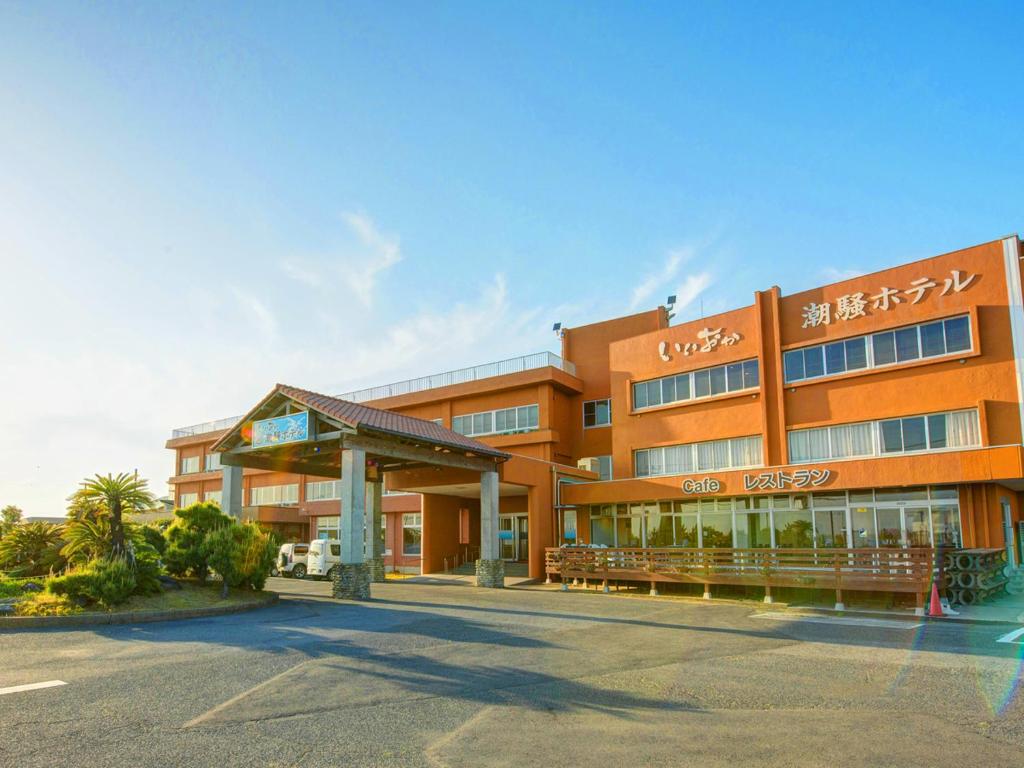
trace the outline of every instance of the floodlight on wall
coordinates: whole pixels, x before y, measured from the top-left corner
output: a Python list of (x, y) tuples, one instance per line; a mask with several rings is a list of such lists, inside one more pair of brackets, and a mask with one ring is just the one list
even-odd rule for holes
[(673, 309), (676, 303), (677, 299), (677, 295), (670, 295), (667, 299), (666, 304), (666, 308), (669, 321), (674, 317)]
[(557, 322), (553, 324), (552, 330), (558, 338), (562, 338), (564, 334), (564, 330), (563, 330), (561, 322)]

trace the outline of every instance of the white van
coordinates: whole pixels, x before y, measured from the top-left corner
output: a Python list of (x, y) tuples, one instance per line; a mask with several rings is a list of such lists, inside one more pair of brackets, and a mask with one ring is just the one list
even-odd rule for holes
[(315, 579), (321, 579), (326, 578), (333, 579), (335, 567), (340, 564), (341, 543), (339, 539), (319, 539), (311, 542), (309, 546), (306, 571), (308, 576)]
[(306, 574), (306, 564), (309, 545), (305, 543), (286, 543), (281, 546), (271, 575), (291, 576), (297, 578), (304, 578)]

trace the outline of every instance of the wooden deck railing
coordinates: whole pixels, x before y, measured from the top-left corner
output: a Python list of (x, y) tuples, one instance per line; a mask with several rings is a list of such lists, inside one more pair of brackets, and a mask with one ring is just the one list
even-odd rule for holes
[(918, 609), (923, 609), (925, 594), (929, 591), (935, 567), (935, 552), (931, 548), (793, 549), (588, 548), (547, 548), (546, 553), (547, 575), (560, 577), (565, 588), (569, 580), (601, 581), (606, 591), (609, 581), (649, 582), (653, 594), (657, 594), (657, 583), (693, 583), (705, 585), (705, 598), (710, 595), (708, 586), (712, 584), (758, 586), (765, 588), (765, 602), (771, 602), (771, 588), (779, 587), (835, 590), (837, 608), (843, 605), (843, 591), (864, 591), (910, 593), (915, 595)]

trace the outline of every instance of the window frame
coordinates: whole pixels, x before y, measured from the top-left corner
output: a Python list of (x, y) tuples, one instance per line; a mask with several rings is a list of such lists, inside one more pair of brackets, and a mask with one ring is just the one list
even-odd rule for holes
[[(714, 440), (637, 449), (633, 450), (633, 475), (637, 478), (684, 475), (758, 468), (764, 467), (764, 444), (763, 435), (754, 434)], [(757, 464), (743, 465), (733, 464), (734, 450), (734, 442), (756, 439), (760, 440), (760, 460)], [(723, 445), (728, 466), (718, 466), (716, 459), (721, 453)], [(670, 458), (674, 460), (673, 466), (678, 467), (679, 471), (669, 471)], [(646, 464), (646, 472), (641, 472), (641, 463)], [(689, 454), (689, 462), (684, 461)]]
[[(951, 410), (828, 425), (787, 430), (787, 448), (789, 455), (789, 464), (805, 464), (827, 461), (842, 461), (851, 459), (880, 458), (975, 449), (985, 447), (979, 408), (961, 408)], [(838, 457), (834, 456), (832, 430), (864, 425), (871, 424), (872, 438), (872, 453)], [(978, 441), (977, 445), (963, 445), (949, 446), (948, 419), (952, 414), (974, 413)], [(827, 438), (825, 442), (829, 449), (828, 457), (810, 456), (810, 439), (807, 444), (809, 458), (803, 459), (794, 458), (794, 441), (820, 430), (825, 430)], [(922, 419), (925, 448), (906, 450), (905, 421)], [(886, 425), (899, 425), (900, 448), (896, 450), (886, 450)], [(943, 446), (933, 447), (932, 431), (938, 427), (932, 421), (938, 417), (944, 417)]]
[[(522, 434), (539, 430), (539, 403), (528, 404), (452, 416), (452, 431), (467, 437), (476, 437), (492, 435)], [(497, 429), (498, 413), (502, 415), (503, 421), (507, 424), (509, 412), (513, 412), (517, 425), (513, 428)], [(526, 427), (520, 427), (521, 414), (525, 410)], [(463, 432), (458, 429), (467, 423), (467, 418), (471, 431)], [(478, 419), (483, 430), (477, 431), (476, 426)]]
[[(585, 429), (601, 428), (611, 426), (612, 419), (611, 402), (611, 397), (584, 401), (582, 405), (583, 427)], [(601, 403), (605, 403), (607, 411), (607, 420), (602, 422), (597, 422), (598, 414), (597, 406)], [(587, 411), (587, 406), (593, 406), (593, 411), (592, 416), (595, 423), (589, 424), (587, 422), (588, 416)]]
[[(846, 337), (785, 350), (781, 353), (784, 385), (789, 386), (846, 375), (898, 366), (909, 366), (918, 363), (975, 354), (974, 320), (970, 312), (954, 315), (859, 335)], [(923, 328), (941, 324), (944, 351), (939, 354), (924, 354), (924, 341)], [(967, 322), (966, 336), (970, 345), (965, 349), (949, 349), (949, 335), (947, 325), (963, 320)], [(901, 358), (897, 333), (914, 330), (916, 337), (916, 356)], [(864, 340), (865, 366), (848, 368), (850, 342)], [(828, 349), (838, 344), (843, 344), (844, 370), (836, 372), (828, 372)], [(806, 354), (813, 350), (819, 350), (822, 357), (821, 373), (807, 375)], [(790, 367), (796, 369), (795, 358), (799, 355), (801, 375), (797, 378), (790, 378)], [(884, 347), (887, 355), (891, 347), (892, 361), (878, 362)]]
[[(657, 378), (631, 382), (630, 390), (632, 411), (635, 413), (665, 406), (674, 406), (700, 400), (730, 396), (749, 392), (760, 391), (761, 383), (758, 357), (753, 357), (713, 366), (662, 376)], [(729, 369), (739, 366), (738, 378), (740, 386), (734, 390), (729, 388)], [(665, 400), (666, 384), (669, 380), (673, 381), (671, 388), (674, 399)], [(680, 398), (681, 382), (685, 382), (684, 388), (687, 392), (687, 397)], [(756, 384), (747, 384), (750, 378), (756, 378)], [(724, 389), (716, 391), (716, 384), (720, 384)], [(653, 402), (652, 391), (657, 397), (657, 402)], [(756, 370), (756, 377), (749, 372)]]

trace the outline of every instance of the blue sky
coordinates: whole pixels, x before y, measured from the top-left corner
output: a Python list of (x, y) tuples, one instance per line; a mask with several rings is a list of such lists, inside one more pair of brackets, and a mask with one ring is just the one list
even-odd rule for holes
[(80, 4), (0, 3), (0, 384), (9, 401), (0, 418), (0, 504), (16, 503), (35, 515), (61, 514), (65, 495), (88, 473), (137, 469), (162, 493), (173, 461), (162, 445), (172, 427), (241, 412), (278, 381), (334, 392), (556, 347), (551, 323), (580, 324), (657, 305), (671, 292), (684, 298), (679, 320), (751, 302), (751, 292), (777, 284), (786, 293), (1024, 230), (1024, 50), (1018, 40), (1024, 17), (1021, 4), (624, 3), (312, 3)]

